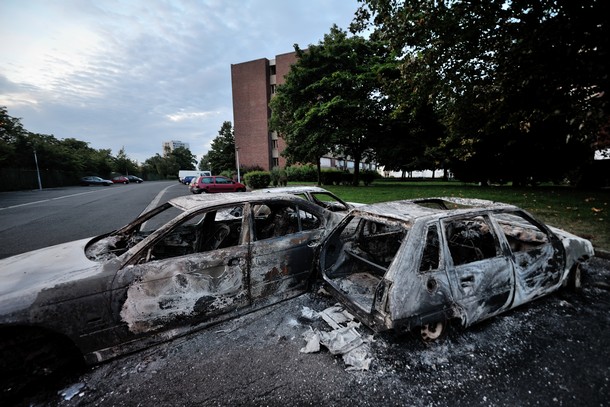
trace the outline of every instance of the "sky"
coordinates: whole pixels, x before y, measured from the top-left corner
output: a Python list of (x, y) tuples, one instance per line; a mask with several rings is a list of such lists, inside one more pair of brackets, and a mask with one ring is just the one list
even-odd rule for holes
[(31, 132), (54, 135), (58, 139), (73, 138), (87, 142), (94, 149), (111, 149), (114, 156), (122, 147), (130, 158), (141, 163), (156, 154), (162, 154), (162, 141), (175, 140), (189, 143), (191, 151), (200, 159), (207, 151), (225, 121), (233, 122), (230, 65), (291, 52), (295, 43), (303, 48), (320, 42), (334, 23), (346, 31), (358, 6), (358, 0), (53, 0), (0, 0), (0, 106), (5, 106), (10, 116), (20, 118), (24, 128)]

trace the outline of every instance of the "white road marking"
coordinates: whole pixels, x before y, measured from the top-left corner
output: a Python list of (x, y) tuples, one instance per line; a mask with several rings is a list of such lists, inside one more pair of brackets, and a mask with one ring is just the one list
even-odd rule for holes
[(77, 196), (94, 193), (102, 191), (103, 190), (98, 190), (100, 191), (96, 191), (82, 192), (80, 193), (63, 196), (37, 201), (16, 205), (0, 208), (0, 210), (10, 209), (27, 206), (42, 203), (68, 198), (72, 197)]

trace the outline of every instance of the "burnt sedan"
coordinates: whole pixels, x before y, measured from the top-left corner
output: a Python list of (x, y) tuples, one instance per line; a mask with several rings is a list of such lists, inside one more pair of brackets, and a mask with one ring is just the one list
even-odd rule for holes
[(292, 195), (242, 194), (177, 197), (142, 215), (133, 222), (109, 234), (59, 245), (0, 260), (0, 373), (3, 394), (12, 389), (18, 389), (24, 378), (49, 373), (73, 351), (87, 363), (96, 363), (209, 325), (303, 293), (310, 280), (315, 249), (329, 228), (336, 224), (341, 217), (318, 206)]
[(580, 286), (580, 263), (594, 255), (591, 243), (567, 232), (547, 226), (523, 210), (514, 206), (487, 201), (449, 198), (433, 198), (382, 203), (355, 208), (323, 242), (320, 254), (320, 273), (335, 296), (374, 331), (393, 329), (413, 331), (427, 341), (441, 338), (452, 323), (465, 327), (552, 292), (565, 285)]

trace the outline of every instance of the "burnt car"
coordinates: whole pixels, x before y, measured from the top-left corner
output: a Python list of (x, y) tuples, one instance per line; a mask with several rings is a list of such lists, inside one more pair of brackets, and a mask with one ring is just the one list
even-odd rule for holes
[(111, 233), (92, 238), (66, 243), (0, 260), (0, 375), (3, 391), (18, 388), (24, 377), (35, 377), (54, 370), (57, 363), (75, 355), (91, 365), (210, 325), (303, 293), (309, 285), (316, 247), (327, 232), (341, 217), (318, 206), (292, 195), (236, 194), (205, 196), (185, 196), (176, 198), (142, 215), (131, 223)]
[(389, 202), (363, 206), (352, 210), (322, 243), (320, 255), (320, 273), (333, 294), (368, 326), (377, 332), (391, 329), (412, 331), (426, 341), (438, 339), (446, 334), (448, 326), (466, 327), (569, 285), (580, 286), (580, 263), (594, 255), (591, 242), (564, 231), (546, 225), (516, 206), (487, 201), (450, 198), (432, 198), (417, 200)]
[(333, 212), (347, 212), (355, 206), (359, 206), (362, 204), (350, 203), (346, 202), (331, 192), (323, 188), (314, 186), (296, 186), (292, 187), (286, 187), (268, 188), (254, 191), (256, 192), (285, 194), (286, 193), (295, 195), (314, 203), (324, 208)]

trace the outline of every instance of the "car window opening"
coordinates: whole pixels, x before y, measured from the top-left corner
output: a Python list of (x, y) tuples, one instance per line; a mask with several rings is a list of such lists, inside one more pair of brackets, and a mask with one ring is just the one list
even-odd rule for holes
[(325, 254), (325, 274), (330, 280), (332, 285), (344, 294), (355, 304), (367, 312), (371, 312), (375, 299), (377, 288), (393, 260), (407, 234), (407, 230), (403, 225), (376, 221), (359, 218), (353, 218), (345, 227), (340, 234), (333, 237)]
[(449, 249), (454, 265), (457, 266), (495, 257), (498, 255), (498, 248), (493, 234), (486, 220), (480, 216), (472, 218), (454, 220), (446, 224), (445, 228)]

